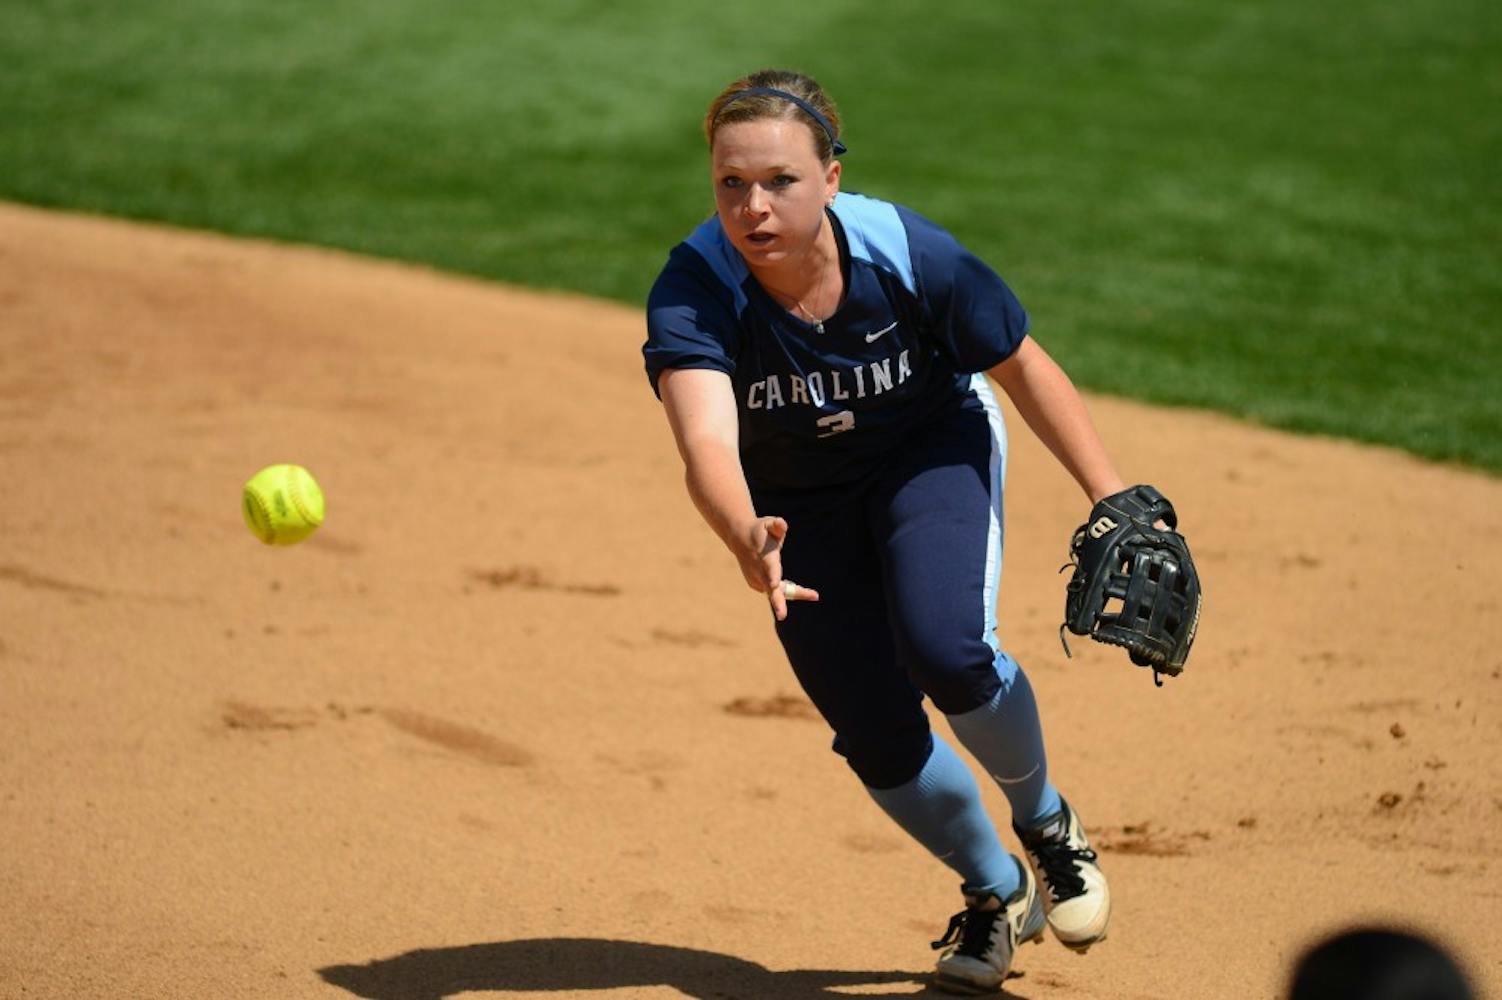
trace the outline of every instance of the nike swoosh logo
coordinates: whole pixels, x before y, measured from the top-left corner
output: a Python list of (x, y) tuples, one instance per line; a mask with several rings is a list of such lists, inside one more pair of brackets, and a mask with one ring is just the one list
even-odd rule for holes
[(895, 322), (880, 330), (873, 333), (865, 334), (865, 342), (872, 343), (895, 328), (899, 323)]

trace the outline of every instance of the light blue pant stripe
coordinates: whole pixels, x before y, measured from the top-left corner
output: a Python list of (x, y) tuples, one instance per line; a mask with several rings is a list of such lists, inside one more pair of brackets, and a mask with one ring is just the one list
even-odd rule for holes
[(1003, 672), (1008, 667), (996, 635), (997, 623), (996, 611), (1004, 547), (1004, 489), (1007, 460), (1007, 437), (1003, 414), (987, 377), (978, 373), (971, 376), (971, 387), (983, 405), (991, 428), (992, 445), (989, 463), (991, 504), (983, 594), (984, 606), (984, 638), (995, 654), (998, 673), (1007, 679)]
[(991, 512), (987, 548), (984, 621), (985, 639), (994, 653), (994, 664), (1003, 686), (990, 703), (965, 714), (948, 717), (955, 734), (999, 785), (1012, 807), (1014, 821), (1025, 827), (1058, 809), (1059, 795), (1049, 780), (1041, 723), (1031, 685), (1015, 660), (1004, 652), (996, 635), (996, 610), (1004, 542), (1004, 513), (1003, 502), (1007, 452), (1007, 440), (1002, 411), (988, 380), (983, 374), (972, 375), (971, 386), (984, 406), (992, 429), (991, 478)]

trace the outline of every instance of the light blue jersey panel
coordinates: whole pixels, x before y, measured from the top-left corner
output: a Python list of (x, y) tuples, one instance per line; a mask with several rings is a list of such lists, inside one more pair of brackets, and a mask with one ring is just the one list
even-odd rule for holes
[(911, 249), (907, 232), (893, 204), (853, 193), (839, 193), (832, 208), (843, 226), (852, 258), (865, 261), (899, 277), (907, 292), (917, 295)]

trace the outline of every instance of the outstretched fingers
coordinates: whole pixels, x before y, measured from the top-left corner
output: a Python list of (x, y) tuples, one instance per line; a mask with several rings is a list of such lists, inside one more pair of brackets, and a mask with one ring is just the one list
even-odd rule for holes
[(789, 603), (793, 601), (818, 601), (819, 593), (813, 589), (782, 578), (781, 549), (788, 532), (788, 522), (779, 516), (766, 516), (757, 524), (756, 540), (759, 551), (761, 586), (755, 588), (765, 592), (777, 620), (782, 622), (787, 616)]
[(820, 599), (818, 591), (785, 579), (772, 586), (768, 592), (770, 601), (777, 620), (785, 620), (789, 602), (798, 601), (807, 601), (816, 602)]

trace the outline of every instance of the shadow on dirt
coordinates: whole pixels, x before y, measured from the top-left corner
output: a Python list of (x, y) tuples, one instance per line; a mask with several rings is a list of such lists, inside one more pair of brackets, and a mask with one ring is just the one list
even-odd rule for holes
[(827, 970), (796, 970), (775, 972), (747, 960), (705, 951), (636, 942), (585, 938), (556, 938), (509, 941), (413, 951), (361, 965), (336, 965), (317, 970), (323, 980), (367, 1000), (440, 1000), (470, 991), (568, 991), (668, 986), (698, 1000), (821, 1000), (846, 995), (828, 988), (904, 984), (906, 988), (896, 992), (859, 992), (862, 997), (907, 997), (938, 994), (915, 993), (927, 975), (892, 971), (866, 972)]

